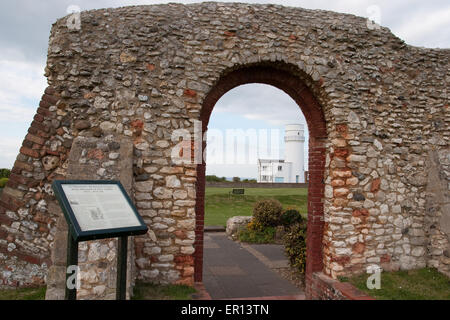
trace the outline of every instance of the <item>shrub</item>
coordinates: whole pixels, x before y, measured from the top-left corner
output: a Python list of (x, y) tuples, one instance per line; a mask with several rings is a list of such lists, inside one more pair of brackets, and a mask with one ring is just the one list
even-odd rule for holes
[(253, 215), (255, 220), (263, 227), (274, 227), (278, 225), (280, 221), (280, 217), (282, 212), (282, 207), (281, 203), (277, 200), (273, 199), (263, 200), (256, 203), (253, 210)]
[(289, 231), (284, 235), (283, 241), (285, 248), (285, 253), (289, 260), (290, 265), (296, 269), (301, 273), (304, 274), (306, 267), (306, 223), (298, 223), (291, 226)]
[(254, 231), (262, 231), (264, 228), (259, 222), (254, 219), (252, 219), (247, 225), (247, 230)]
[(288, 227), (295, 224), (304, 222), (303, 221), (303, 218), (299, 212), (300, 211), (298, 211), (294, 209), (289, 209), (285, 211), (284, 211), (281, 216), (280, 218), (280, 222), (284, 227)]
[(0, 178), (9, 178), (11, 171), (8, 169), (0, 169)]
[(233, 182), (240, 182), (241, 181), (240, 177), (233, 177), (232, 181), (233, 179)]
[(4, 188), (5, 187), (7, 182), (8, 182), (8, 178), (0, 178), (0, 188)]
[(239, 235), (239, 239), (241, 242), (262, 244), (273, 243), (274, 243), (275, 233), (276, 231), (274, 227), (265, 227), (267, 228), (257, 230), (253, 229), (248, 229), (248, 228), (241, 231)]

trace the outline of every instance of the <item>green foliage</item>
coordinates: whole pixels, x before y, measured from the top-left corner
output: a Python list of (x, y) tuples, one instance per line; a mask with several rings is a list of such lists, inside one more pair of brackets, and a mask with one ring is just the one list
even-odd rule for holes
[(8, 182), (8, 178), (0, 178), (0, 188), (4, 188), (5, 187), (7, 182)]
[(189, 286), (183, 285), (163, 285), (153, 284), (149, 283), (137, 282), (133, 292), (134, 294), (132, 298), (134, 300), (192, 300), (192, 295), (197, 292), (195, 289)]
[(275, 233), (276, 231), (274, 227), (270, 227), (260, 228), (258, 227), (254, 228), (252, 227), (251, 229), (247, 228), (243, 229), (240, 233), (239, 235), (239, 239), (241, 242), (250, 243), (265, 244), (270, 243), (274, 243)]
[(242, 181), (240, 177), (234, 177), (232, 180), (232, 181), (227, 180), (226, 177), (218, 177), (215, 175), (207, 175), (204, 179), (208, 182), (226, 182), (230, 183), (233, 182), (252, 183), (257, 183), (257, 180), (255, 179), (244, 179)]
[(224, 177), (221, 178), (216, 176), (217, 175), (207, 175), (205, 178), (207, 182), (227, 182), (226, 178)]
[(290, 265), (296, 269), (301, 273), (304, 274), (306, 267), (306, 223), (298, 223), (291, 226), (289, 230), (283, 238), (283, 242), (285, 247), (285, 253), (289, 259)]
[(47, 287), (38, 287), (36, 288), (23, 288), (0, 290), (0, 300), (45, 300), (46, 288)]
[(284, 227), (288, 227), (295, 224), (303, 222), (303, 218), (299, 212), (298, 210), (293, 209), (289, 209), (285, 211), (284, 211), (281, 216), (280, 218), (280, 222)]
[(8, 169), (0, 169), (0, 178), (9, 178), (11, 171)]
[(281, 214), (283, 209), (281, 204), (278, 200), (274, 199), (270, 199), (266, 200), (263, 200), (256, 203), (253, 210), (253, 214), (255, 221), (263, 227), (275, 227), (279, 225), (280, 219)]

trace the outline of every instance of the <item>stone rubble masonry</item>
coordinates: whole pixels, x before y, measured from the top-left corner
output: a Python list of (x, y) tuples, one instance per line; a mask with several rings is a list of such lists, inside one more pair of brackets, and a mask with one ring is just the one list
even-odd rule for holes
[[(120, 180), (126, 191), (131, 195), (132, 185), (132, 143), (129, 138), (117, 138), (109, 135), (101, 138), (77, 136), (74, 140), (69, 156), (66, 177), (70, 180)], [(108, 300), (115, 299), (116, 291), (117, 259), (116, 260), (117, 244), (117, 239), (105, 239), (103, 240), (83, 242), (79, 243), (78, 265), (80, 269), (80, 282), (81, 286), (77, 293), (77, 299), (101, 299)], [(59, 208), (55, 207), (59, 216), (56, 225), (57, 230), (52, 253), (52, 265), (48, 270), (46, 300), (63, 300), (65, 295), (67, 247), (67, 224)], [(127, 296), (130, 296), (135, 277), (133, 237), (129, 239), (127, 276), (128, 286)]]
[[(346, 14), (273, 5), (202, 3), (189, 5), (175, 4), (128, 7), (81, 12), (81, 30), (67, 29), (67, 16), (53, 24), (50, 38), (46, 74), (49, 83), (17, 158), (9, 181), (0, 199), (0, 286), (21, 286), (42, 283), (53, 261), (59, 217), (50, 185), (54, 179), (63, 179), (71, 169), (68, 159), (75, 137), (97, 138), (98, 147), (88, 149), (79, 159), (81, 165), (90, 165), (96, 177), (106, 178), (120, 156), (121, 138), (129, 138), (132, 150), (130, 188), (134, 200), (150, 229), (148, 235), (134, 238), (134, 279), (160, 283), (193, 283), (202, 279), (205, 171), (205, 164), (176, 164), (171, 157), (172, 149), (179, 142), (171, 140), (174, 129), (185, 129), (194, 134), (194, 121), (200, 120), (205, 133), (214, 105), (222, 95), (238, 85), (257, 82), (273, 85), (283, 90), (297, 102), (305, 115), (310, 133), (309, 168), (307, 278), (312, 286), (312, 274), (321, 273), (332, 278), (365, 272), (366, 268), (376, 263), (385, 270), (412, 269), (432, 265), (449, 274), (449, 131), (450, 123), (448, 95), (450, 49), (419, 48), (407, 45), (384, 27), (369, 29), (366, 19)], [(111, 288), (105, 279), (98, 279), (100, 273), (87, 275), (93, 283), (86, 297), (103, 294)], [(107, 257), (114, 247), (105, 242), (90, 255), (94, 259), (99, 252)], [(89, 259), (90, 247), (82, 251)], [(194, 142), (184, 141), (193, 148)]]
[(251, 216), (235, 216), (233, 217), (228, 219), (226, 225), (226, 233), (229, 238), (233, 240), (237, 240), (239, 236), (239, 232), (242, 230), (252, 221), (253, 217)]
[(306, 282), (308, 287), (307, 290), (310, 294), (310, 298), (316, 300), (376, 300), (365, 293), (361, 291), (349, 283), (343, 283), (337, 280), (331, 278), (327, 276), (322, 273), (312, 273), (312, 279)]

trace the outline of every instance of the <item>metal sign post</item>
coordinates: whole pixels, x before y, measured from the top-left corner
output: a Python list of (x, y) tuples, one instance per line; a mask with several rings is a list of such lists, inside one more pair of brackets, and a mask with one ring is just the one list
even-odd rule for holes
[(120, 237), (118, 242), (117, 259), (117, 272), (116, 295), (116, 300), (126, 300), (126, 291), (127, 269), (127, 257), (128, 237)]
[(116, 300), (126, 300), (128, 237), (147, 233), (148, 228), (129, 197), (119, 181), (54, 181), (52, 187), (69, 226), (67, 250), (67, 267), (75, 267), (75, 284), (71, 283), (72, 276), (67, 268), (66, 280), (66, 290), (65, 299), (70, 300), (76, 300), (78, 280), (78, 242), (111, 238), (118, 238), (117, 265)]

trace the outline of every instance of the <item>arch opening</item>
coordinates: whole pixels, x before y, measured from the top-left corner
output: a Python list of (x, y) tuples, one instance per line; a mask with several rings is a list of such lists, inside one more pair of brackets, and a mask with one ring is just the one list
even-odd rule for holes
[[(239, 86), (247, 84), (264, 84), (273, 86), (283, 91), (291, 97), (300, 108), (306, 120), (309, 131), (308, 172), (308, 209), (307, 242), (306, 283), (307, 288), (313, 273), (323, 271), (323, 254), (322, 245), (324, 222), (323, 218), (324, 214), (323, 200), (324, 196), (325, 155), (326, 151), (325, 144), (327, 136), (325, 119), (320, 105), (310, 89), (295, 68), (290, 66), (256, 65), (235, 69), (223, 75), (213, 87), (204, 100), (200, 116), (203, 136), (208, 129), (209, 121), (214, 107), (221, 97), (231, 90)], [(196, 217), (194, 267), (194, 282), (203, 282), (203, 263), (205, 204), (206, 170), (206, 160), (201, 163), (197, 165), (197, 178), (196, 189), (197, 193), (196, 208)], [(202, 149), (205, 150), (207, 143), (204, 139)]]

